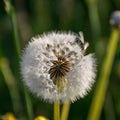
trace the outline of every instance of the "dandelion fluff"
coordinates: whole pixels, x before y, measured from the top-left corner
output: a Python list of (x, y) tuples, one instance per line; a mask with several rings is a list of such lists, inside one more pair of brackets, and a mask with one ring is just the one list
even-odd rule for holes
[(83, 33), (82, 35), (81, 31), (79, 35), (73, 33), (55, 32), (50, 32), (52, 33), (45, 34), (41, 36), (33, 37), (31, 41), (27, 46), (23, 53), (21, 61), (21, 73), (23, 77), (23, 80), (25, 84), (33, 94), (37, 95), (40, 98), (50, 102), (54, 102), (57, 100), (64, 102), (68, 100), (74, 101), (80, 98), (83, 98), (90, 90), (94, 82), (95, 76), (96, 66), (95, 59), (93, 54), (85, 55), (85, 51), (88, 45), (89, 44), (84, 42)]

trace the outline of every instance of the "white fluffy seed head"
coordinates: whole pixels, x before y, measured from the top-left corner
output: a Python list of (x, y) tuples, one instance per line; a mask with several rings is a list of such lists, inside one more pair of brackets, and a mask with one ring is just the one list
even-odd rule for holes
[[(28, 45), (23, 53), (21, 61), (21, 72), (23, 79), (24, 82), (31, 92), (41, 98), (52, 103), (58, 100), (62, 102), (66, 102), (67, 100), (71, 100), (72, 102), (80, 98), (83, 98), (90, 90), (94, 82), (95, 77), (96, 65), (95, 59), (93, 54), (85, 55), (85, 51), (88, 45), (89, 44), (84, 42), (84, 39), (82, 34), (77, 35), (73, 33), (55, 32), (50, 32), (52, 33), (45, 34), (41, 36), (35, 37), (33, 37), (31, 41)], [(50, 75), (49, 71), (52, 65), (53, 65), (53, 61), (57, 61), (58, 60), (58, 56), (60, 56), (65, 59), (65, 60), (70, 62), (71, 66), (70, 70), (69, 71), (65, 73), (63, 84), (64, 88), (61, 92), (59, 92), (58, 87), (50, 77)], [(68, 85), (64, 85), (64, 82), (68, 83), (66, 84)]]

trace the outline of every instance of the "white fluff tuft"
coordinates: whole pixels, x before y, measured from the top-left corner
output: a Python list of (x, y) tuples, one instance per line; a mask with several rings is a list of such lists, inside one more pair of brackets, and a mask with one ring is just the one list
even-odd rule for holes
[[(82, 98), (90, 91), (92, 86), (95, 81), (96, 62), (93, 54), (91, 54), (84, 56), (85, 51), (87, 47), (87, 43), (84, 43), (84, 39), (82, 34), (80, 34), (80, 36), (72, 33), (52, 32), (51, 33), (45, 34), (41, 36), (35, 37), (33, 37), (31, 43), (30, 41), (28, 45), (23, 53), (21, 63), (21, 73), (23, 77), (23, 80), (26, 85), (32, 93), (45, 100), (45, 101), (54, 102), (57, 100), (64, 102), (68, 100), (70, 100), (73, 102), (80, 98)], [(66, 72), (66, 77), (68, 84), (64, 90), (65, 91), (59, 92), (58, 91), (57, 86), (52, 82), (54, 81), (50, 79), (50, 74), (48, 74), (48, 72), (52, 64), (51, 60), (52, 61), (57, 59), (53, 51), (59, 52), (63, 57), (64, 57), (71, 62), (72, 66), (71, 71), (67, 73)]]

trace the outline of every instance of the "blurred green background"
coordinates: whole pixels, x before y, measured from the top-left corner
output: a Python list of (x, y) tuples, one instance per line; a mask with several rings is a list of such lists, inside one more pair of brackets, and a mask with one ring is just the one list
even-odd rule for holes
[[(63, 30), (61, 31), (72, 31), (78, 33), (79, 31), (83, 31), (85, 40), (91, 43), (86, 53), (95, 52), (97, 60), (98, 68), (96, 83), (93, 88), (91, 92), (84, 98), (77, 101), (71, 105), (71, 107), (68, 120), (85, 120), (87, 117), (93, 95), (95, 87), (97, 83), (97, 79), (99, 75), (104, 58), (106, 54), (105, 52), (107, 47), (111, 32), (111, 27), (109, 23), (110, 19), (111, 13), (116, 10), (120, 10), (120, 0), (13, 0), (11, 2), (15, 9), (17, 19), (17, 23), (20, 42), (21, 49), (21, 53), (32, 36), (38, 35), (44, 32), (53, 31)], [(27, 115), (26, 104), (23, 91), (20, 73), (19, 62), (17, 58), (13, 34), (13, 30), (11, 22), (5, 10), (3, 0), (0, 0), (0, 116), (1, 116), (9, 112), (13, 113), (16, 117), (22, 120), (26, 118)], [(101, 115), (101, 120), (120, 120), (120, 44), (118, 44), (116, 53), (114, 61), (107, 91)], [(41, 115), (48, 117), (52, 120), (53, 105), (40, 100), (28, 92), (30, 99), (32, 103), (33, 113), (34, 117)], [(11, 97), (11, 91), (15, 94)]]

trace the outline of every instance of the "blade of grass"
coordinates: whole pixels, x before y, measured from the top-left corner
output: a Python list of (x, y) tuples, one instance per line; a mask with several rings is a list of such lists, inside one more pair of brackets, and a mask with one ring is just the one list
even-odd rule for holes
[(7, 13), (9, 18), (10, 18), (13, 29), (13, 31), (14, 41), (17, 53), (17, 56), (19, 59), (20, 55), (20, 43), (19, 39), (18, 35), (19, 37), (18, 33), (17, 22), (15, 13), (14, 9), (15, 8), (11, 5), (10, 0), (4, 0), (5, 5), (5, 9)]
[(103, 64), (101, 74), (100, 72), (100, 77), (97, 84), (93, 98), (90, 109), (87, 120), (99, 120), (101, 112), (103, 105), (106, 92), (109, 80), (110, 73), (112, 68), (112, 64), (114, 59), (115, 54), (118, 41), (119, 37), (119, 30), (113, 29), (112, 32), (108, 46), (106, 53), (106, 56)]
[(101, 31), (100, 23), (99, 19), (98, 10), (97, 4), (97, 0), (86, 0), (86, 2), (88, 5), (88, 9), (90, 21), (93, 35), (94, 40), (96, 40), (100, 37)]
[(22, 109), (21, 105), (23, 104), (21, 104), (19, 92), (17, 87), (16, 84), (14, 76), (11, 71), (7, 60), (6, 58), (1, 58), (0, 61), (0, 69), (4, 77), (6, 83), (8, 87), (12, 101), (13, 103), (12, 102), (13, 106), (14, 112), (17, 113), (21, 114)]
[[(14, 42), (16, 49), (18, 61), (20, 59), (20, 55), (21, 51), (20, 48), (20, 44), (18, 32), (17, 23), (15, 12), (14, 8), (11, 3), (10, 0), (4, 0), (5, 5), (5, 9), (7, 13), (9, 18), (10, 18), (13, 29)], [(29, 119), (29, 120), (33, 120), (33, 113), (32, 106), (31, 102), (30, 97), (27, 92), (25, 87), (22, 83), (23, 90), (25, 97), (27, 111)]]

